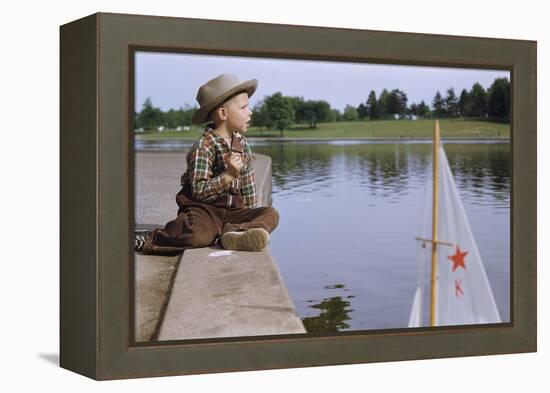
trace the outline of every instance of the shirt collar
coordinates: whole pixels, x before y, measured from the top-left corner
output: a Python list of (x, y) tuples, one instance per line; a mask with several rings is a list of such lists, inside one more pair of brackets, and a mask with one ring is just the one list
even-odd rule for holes
[[(241, 153), (244, 152), (244, 146), (243, 137), (238, 132), (234, 132), (232, 140), (231, 149), (232, 151)], [(204, 133), (208, 133), (219, 143), (223, 143), (223, 138), (218, 135), (214, 130), (214, 129), (210, 127), (206, 127)]]

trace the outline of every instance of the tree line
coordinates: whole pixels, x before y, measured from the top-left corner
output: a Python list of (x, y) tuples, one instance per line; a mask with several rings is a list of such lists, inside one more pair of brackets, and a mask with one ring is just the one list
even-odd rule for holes
[(144, 103), (140, 112), (134, 113), (134, 125), (135, 129), (145, 130), (150, 131), (150, 130), (169, 129), (175, 129), (192, 126), (191, 120), (197, 108), (187, 105), (183, 108), (175, 109), (171, 109), (167, 111), (163, 111), (159, 108), (154, 106), (151, 99), (147, 98)]
[[(438, 90), (429, 106), (424, 101), (409, 104), (406, 93), (398, 89), (383, 89), (379, 96), (372, 89), (365, 101), (356, 106), (348, 105), (341, 111), (332, 107), (326, 100), (306, 100), (302, 97), (285, 96), (280, 92), (265, 97), (253, 107), (252, 126), (282, 131), (289, 128), (294, 124), (301, 124), (315, 130), (318, 123), (347, 121), (431, 118), (464, 118), (510, 122), (510, 86), (507, 78), (497, 78), (487, 90), (477, 82), (469, 90), (463, 89), (458, 97), (453, 87), (446, 89), (444, 97)], [(150, 98), (146, 98), (141, 111), (135, 114), (135, 128), (144, 130), (175, 129), (190, 126), (196, 107), (186, 106), (177, 110), (171, 109), (165, 112), (154, 106)]]

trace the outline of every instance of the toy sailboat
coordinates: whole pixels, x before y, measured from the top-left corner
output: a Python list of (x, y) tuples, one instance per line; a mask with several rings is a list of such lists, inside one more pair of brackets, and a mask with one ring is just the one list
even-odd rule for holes
[[(451, 171), (439, 135), (439, 124), (437, 120), (434, 125), (433, 160), (433, 179), (431, 221), (431, 232), (428, 223), (422, 236), (416, 238), (419, 242), (420, 257), (419, 266), (419, 281), (414, 297), (408, 327), (482, 324), (499, 323), (501, 320), (487, 276)], [(425, 285), (425, 266), (431, 262), (430, 282)], [(423, 318), (423, 303), (429, 303), (429, 318)], [(423, 292), (428, 286), (430, 291), (429, 296)]]

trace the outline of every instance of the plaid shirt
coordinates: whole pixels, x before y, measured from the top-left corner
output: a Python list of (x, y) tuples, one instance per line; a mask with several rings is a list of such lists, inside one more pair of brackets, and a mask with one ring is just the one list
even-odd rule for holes
[[(245, 137), (236, 132), (233, 135), (231, 148), (223, 138), (215, 133), (213, 129), (207, 127), (201, 137), (192, 147), (186, 156), (187, 170), (182, 176), (181, 185), (190, 184), (193, 198), (199, 202), (208, 203), (213, 201), (225, 193), (236, 195), (241, 195), (243, 202), (243, 208), (248, 209), (256, 207), (257, 199), (255, 180), (251, 151)], [(239, 152), (244, 166), (239, 176), (229, 183), (224, 181), (223, 174), (230, 156), (232, 152)]]

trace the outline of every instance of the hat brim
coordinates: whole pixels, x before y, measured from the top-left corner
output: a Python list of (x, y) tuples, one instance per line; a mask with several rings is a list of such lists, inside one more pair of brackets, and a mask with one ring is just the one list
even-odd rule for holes
[(199, 108), (195, 113), (192, 119), (192, 124), (200, 124), (205, 122), (209, 120), (208, 115), (215, 107), (222, 103), (231, 96), (241, 92), (247, 92), (248, 96), (251, 97), (257, 89), (258, 83), (258, 79), (253, 79), (242, 83), (230, 89), (222, 94), (218, 96), (213, 98)]

